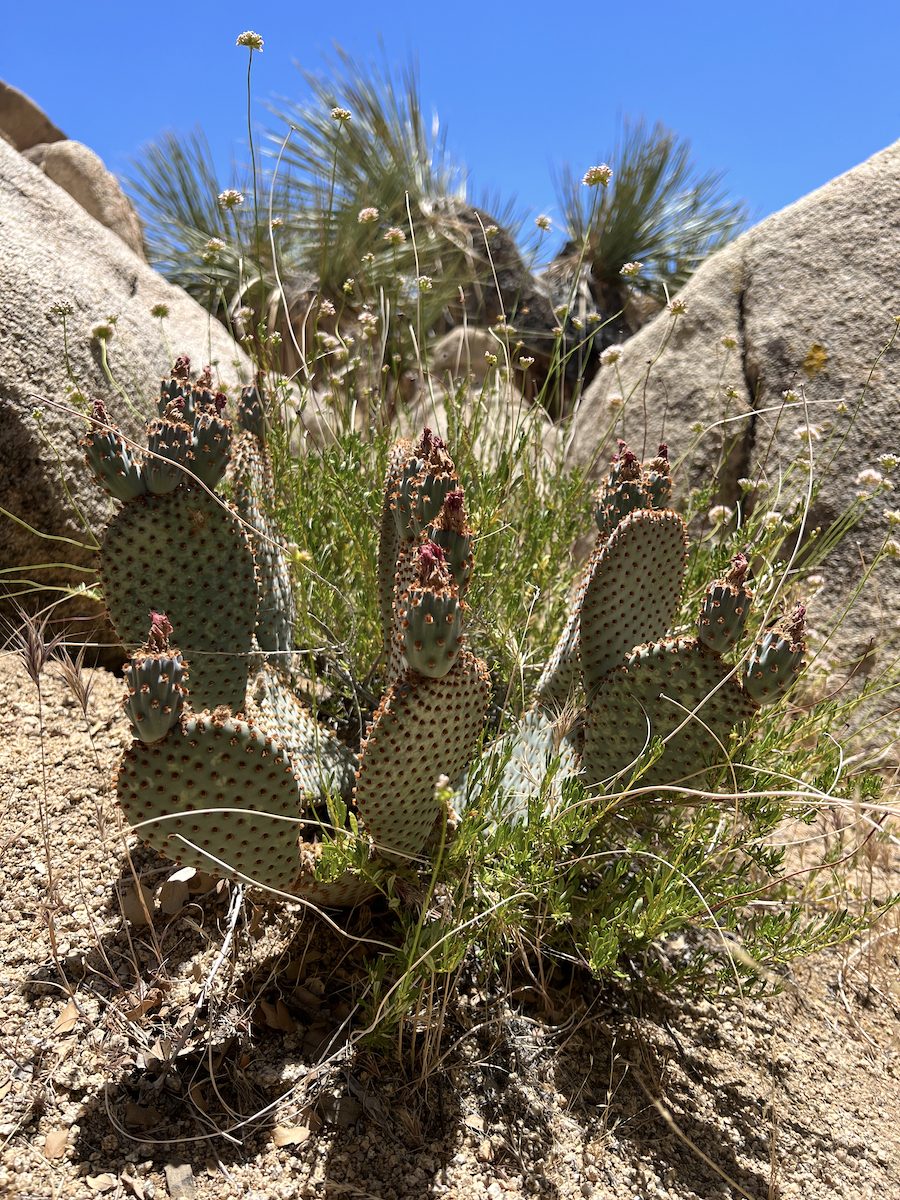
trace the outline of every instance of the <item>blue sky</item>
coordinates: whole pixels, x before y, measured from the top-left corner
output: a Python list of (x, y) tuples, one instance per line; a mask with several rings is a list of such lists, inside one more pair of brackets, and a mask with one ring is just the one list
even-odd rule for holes
[(328, 4), (163, 1), (102, 5), (76, 0), (36, 0), (7, 7), (0, 50), (0, 77), (31, 95), (70, 136), (91, 146), (119, 173), (142, 144), (166, 128), (187, 129), (199, 121), (222, 165), (246, 131), (246, 50), (235, 48), (237, 34), (251, 28), (265, 38), (265, 50), (253, 60), (254, 116), (266, 119), (261, 101), (272, 94), (303, 96), (303, 81), (294, 61), (316, 71), (334, 40), (360, 57), (380, 57), (379, 35), (390, 63), (401, 64), (411, 51), (419, 60), (423, 99), (448, 128), (448, 145), (467, 165), (475, 192), (487, 186), (537, 212), (555, 213), (550, 167), (568, 160), (581, 171), (600, 159), (614, 141), (618, 111), (662, 121), (691, 141), (700, 168), (727, 170), (726, 184), (759, 218), (783, 207), (900, 138), (900, 88), (897, 83), (900, 6), (875, 0), (846, 4), (759, 0), (743, 5), (681, 0), (565, 5), (458, 0), (446, 5), (398, 0), (389, 7), (349, 0)]

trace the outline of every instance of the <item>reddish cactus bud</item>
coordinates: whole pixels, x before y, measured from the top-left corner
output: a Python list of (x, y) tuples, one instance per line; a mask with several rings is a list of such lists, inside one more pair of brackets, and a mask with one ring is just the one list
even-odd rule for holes
[(190, 371), (190, 358), (186, 355), (181, 355), (176, 359), (171, 371), (171, 378), (180, 382), (185, 382), (188, 380)]
[(221, 414), (227, 406), (227, 397), (222, 391), (215, 393), (214, 399), (214, 403), (217, 414)]

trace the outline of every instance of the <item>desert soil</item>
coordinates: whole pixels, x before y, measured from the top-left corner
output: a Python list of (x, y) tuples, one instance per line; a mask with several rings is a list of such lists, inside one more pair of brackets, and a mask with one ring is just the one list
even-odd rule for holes
[[(798, 966), (784, 993), (753, 1001), (709, 1003), (598, 986), (582, 978), (486, 993), (463, 974), (449, 1009), (442, 1046), (406, 1040), (380, 1052), (357, 1044), (370, 1013), (360, 1001), (365, 961), (375, 961), (365, 938), (390, 936), (390, 921), (376, 911), (336, 915), (333, 928), (301, 906), (267, 906), (206, 878), (172, 882), (174, 869), (121, 828), (110, 781), (128, 735), (119, 705), (122, 681), (96, 672), (86, 720), (51, 668), (42, 675), (42, 702), (15, 657), (0, 658), (0, 1195), (27, 1197), (247, 1197), (492, 1198), (523, 1196), (610, 1198), (900, 1198), (900, 1018), (893, 930)], [(900, 875), (897, 856), (881, 865), (886, 888)]]

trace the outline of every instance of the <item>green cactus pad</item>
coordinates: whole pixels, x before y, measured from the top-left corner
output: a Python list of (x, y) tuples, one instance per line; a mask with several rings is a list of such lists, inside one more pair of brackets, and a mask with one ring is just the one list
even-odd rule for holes
[(548, 762), (555, 758), (560, 758), (559, 768), (552, 781), (552, 789), (546, 800), (551, 810), (559, 800), (561, 783), (578, 769), (578, 754), (580, 739), (580, 728), (569, 719), (555, 716), (545, 708), (535, 705), (524, 713), (512, 738), (510, 757), (504, 769), (502, 788), (504, 798), (503, 819), (516, 822), (527, 819), (529, 802), (540, 794), (546, 775)]
[(405, 656), (410, 666), (418, 672), (431, 678), (441, 678), (449, 671), (464, 642), (462, 631), (464, 605), (459, 599), (458, 590), (443, 559), (443, 551), (435, 544), (427, 541), (418, 552), (418, 576), (403, 596), (400, 619)]
[(149, 747), (136, 741), (124, 755), (117, 776), (117, 798), (128, 819), (143, 840), (174, 861), (236, 880), (245, 877), (267, 886), (288, 890), (299, 873), (298, 843), (303, 827), (294, 819), (301, 816), (301, 792), (288, 753), (250, 720), (231, 719), (207, 714), (188, 717), (163, 740)]
[(308, 710), (303, 707), (286, 685), (278, 672), (266, 665), (252, 680), (247, 690), (246, 715), (285, 745), (290, 754), (296, 775), (304, 792), (315, 798), (327, 792), (340, 792), (346, 799), (352, 795), (357, 758), (334, 734), (317, 723)]
[(579, 589), (578, 599), (570, 612), (567, 622), (547, 663), (535, 687), (534, 696), (539, 703), (562, 705), (568, 700), (579, 677), (579, 646), (581, 589)]
[(678, 606), (683, 578), (686, 553), (686, 540), (681, 516), (671, 511), (638, 510), (625, 518), (605, 543), (593, 553), (587, 568), (576, 607), (580, 607), (580, 656), (588, 702), (606, 676), (635, 646), (662, 637), (670, 625)]
[(99, 572), (112, 623), (125, 646), (137, 647), (144, 641), (152, 610), (166, 613), (174, 629), (174, 639), (191, 665), (189, 695), (194, 711), (226, 704), (235, 713), (244, 707), (247, 675), (247, 656), (252, 648), (256, 606), (256, 575), (248, 539), (232, 509), (203, 492), (181, 488), (165, 496), (141, 496), (124, 507), (108, 525), (101, 540)]
[(275, 506), (274, 486), (267, 451), (257, 435), (245, 430), (235, 440), (229, 475), (234, 484), (235, 503), (239, 516), (250, 526), (253, 552), (258, 571), (259, 587), (256, 633), (257, 640), (264, 653), (274, 655), (282, 667), (289, 666), (288, 658), (294, 644), (295, 605), (290, 573), (280, 540), (280, 532), (271, 514)]
[(730, 569), (723, 579), (716, 580), (707, 590), (701, 605), (698, 621), (698, 635), (701, 642), (710, 650), (722, 654), (734, 648), (742, 632), (752, 601), (752, 594), (744, 585), (749, 560), (742, 553), (734, 558)]
[(654, 737), (666, 738), (700, 705), (699, 711), (664, 748), (662, 755), (640, 778), (640, 784), (660, 785), (682, 781), (702, 787), (704, 766), (724, 757), (719, 742), (726, 746), (732, 729), (755, 716), (758, 707), (733, 678), (722, 684), (730, 672), (728, 666), (694, 639), (669, 639), (637, 647), (597, 689), (587, 711), (582, 771), (587, 786), (597, 786), (627, 770)]
[(187, 480), (181, 467), (186, 467), (193, 472), (193, 427), (182, 420), (154, 419), (148, 427), (148, 453), (143, 466), (143, 475), (148, 491), (154, 495), (162, 495), (170, 493)]
[(143, 457), (140, 452), (131, 449), (117, 429), (107, 430), (96, 428), (91, 430), (80, 444), (85, 451), (86, 462), (96, 483), (116, 499), (127, 502), (147, 492), (147, 486), (142, 473)]
[(182, 710), (186, 665), (177, 651), (171, 654), (136, 654), (124, 670), (127, 691), (124, 703), (125, 712), (131, 722), (135, 737), (145, 743), (150, 744), (161, 740), (178, 721)]
[(489, 698), (490, 684), (485, 665), (464, 649), (449, 673), (440, 679), (430, 679), (410, 671), (390, 687), (376, 713), (361, 752), (355, 795), (357, 807), (378, 852), (392, 858), (412, 858), (421, 852), (441, 808), (434, 796), (437, 779), (444, 774), (453, 782), (461, 774), (476, 748)]
[(413, 453), (413, 445), (409, 440), (403, 439), (392, 445), (384, 485), (377, 566), (377, 583), (382, 633), (383, 650), (390, 656), (395, 632), (395, 615), (394, 606), (397, 559), (401, 543), (401, 533), (396, 515), (396, 495), (400, 479)]
[(195, 475), (210, 489), (214, 489), (222, 479), (230, 458), (233, 427), (230, 422), (209, 412), (199, 412), (195, 418), (193, 427), (194, 439), (194, 462), (192, 468)]
[(778, 701), (795, 681), (803, 667), (805, 606), (798, 604), (794, 609), (763, 634), (751, 651), (746, 666), (743, 681), (744, 688), (759, 705), (767, 705)]

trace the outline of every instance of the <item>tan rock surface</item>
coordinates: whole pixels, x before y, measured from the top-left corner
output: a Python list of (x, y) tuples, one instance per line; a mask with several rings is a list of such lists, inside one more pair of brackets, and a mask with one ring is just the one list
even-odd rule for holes
[[(808, 446), (797, 431), (812, 425), (818, 494), (806, 527), (827, 529), (867, 486), (856, 481), (865, 469), (881, 471), (880, 456), (900, 453), (900, 338), (882, 354), (897, 329), (894, 319), (900, 312), (900, 277), (895, 269), (900, 248), (900, 146), (899, 142), (752, 229), (705, 263), (680, 295), (688, 311), (674, 323), (665, 312), (625, 343), (619, 363), (604, 366), (583, 397), (570, 459), (574, 465), (596, 461), (599, 441), (617, 411), (609, 407), (609, 396), (624, 396), (628, 402), (612, 433), (622, 433), (638, 450), (645, 438), (651, 452), (662, 439), (687, 460), (680, 476), (682, 487), (707, 484), (718, 469), (720, 486), (710, 503), (736, 504), (739, 478), (764, 479), (768, 490), (751, 492), (749, 502), (780, 508), (779, 478)], [(845, 675), (873, 643), (882, 650), (865, 664), (870, 671), (895, 657), (900, 576), (896, 559), (884, 560), (867, 582), (832, 644), (836, 669)], [(811, 614), (813, 623), (824, 623), (850, 599), (888, 535), (883, 511), (898, 504), (889, 492), (876, 495), (856, 527), (829, 558)], [(792, 389), (798, 398), (786, 407), (782, 395)], [(729, 419), (742, 411), (753, 415), (746, 421)], [(734, 350), (723, 347), (721, 338), (733, 339)]]

